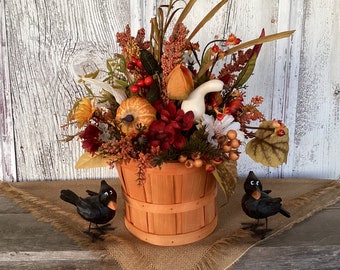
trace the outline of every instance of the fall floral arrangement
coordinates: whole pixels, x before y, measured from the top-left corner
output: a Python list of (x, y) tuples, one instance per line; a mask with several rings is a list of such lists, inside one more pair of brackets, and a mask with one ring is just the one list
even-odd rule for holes
[[(263, 101), (263, 96), (254, 96), (249, 103), (245, 104), (246, 87), (245, 83), (252, 74), (262, 43), (290, 36), (292, 31), (266, 36), (263, 30), (259, 38), (244, 43), (232, 33), (226, 40), (214, 40), (208, 43), (201, 52), (199, 43), (192, 43), (193, 37), (203, 26), (228, 0), (221, 1), (209, 12), (191, 33), (182, 22), (193, 7), (195, 1), (191, 0), (181, 8), (177, 7), (179, 0), (170, 0), (168, 4), (160, 6), (156, 17), (151, 20), (150, 40), (145, 40), (145, 29), (140, 29), (135, 37), (131, 35), (129, 26), (116, 35), (121, 51), (106, 61), (106, 70), (99, 70), (80, 76), (79, 80), (87, 91), (87, 95), (76, 101), (68, 116), (68, 122), (64, 128), (74, 123), (79, 130), (75, 135), (67, 135), (66, 141), (79, 137), (85, 152), (80, 158), (77, 167), (96, 167), (103, 163), (112, 167), (118, 162), (137, 161), (139, 170), (136, 180), (141, 184), (145, 181), (145, 168), (160, 166), (165, 162), (178, 161), (188, 168), (205, 166), (206, 170), (214, 175), (226, 194), (230, 194), (234, 189), (237, 177), (231, 167), (235, 167), (236, 161), (240, 155), (239, 146), (246, 143), (245, 152), (256, 161), (268, 166), (278, 166), (286, 161), (288, 150), (288, 130), (280, 120), (266, 120), (259, 107)], [(94, 85), (101, 88), (100, 93), (96, 93), (91, 89)], [(252, 121), (258, 124), (255, 132)]]

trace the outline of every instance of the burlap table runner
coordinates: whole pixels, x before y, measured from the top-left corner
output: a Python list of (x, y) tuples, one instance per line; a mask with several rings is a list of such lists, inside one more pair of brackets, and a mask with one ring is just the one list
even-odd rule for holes
[[(124, 226), (124, 205), (119, 180), (113, 179), (107, 182), (117, 190), (119, 208), (116, 216), (111, 223), (115, 230), (105, 235), (104, 241), (93, 242), (83, 231), (87, 229), (88, 223), (80, 218), (76, 212), (75, 207), (60, 200), (59, 195), (61, 189), (71, 189), (81, 196), (86, 196), (85, 189), (97, 191), (100, 185), (99, 180), (55, 181), (10, 183), (0, 182), (0, 193), (11, 199), (22, 207), (28, 210), (40, 220), (51, 223), (57, 229), (65, 233), (78, 244), (94, 250), (103, 249), (107, 250), (107, 257), (103, 260), (114, 260), (118, 262), (121, 269), (153, 269), (157, 270), (178, 269), (227, 269), (253, 245), (261, 240), (261, 236), (250, 231), (242, 229), (242, 222), (254, 222), (244, 214), (241, 208), (240, 201), (243, 194), (243, 180), (239, 181), (235, 193), (227, 203), (220, 190), (217, 196), (218, 218), (218, 224), (214, 232), (206, 238), (196, 243), (175, 247), (159, 247), (142, 242), (129, 233)], [(316, 212), (340, 200), (340, 182), (329, 180), (305, 179), (261, 179), (265, 189), (272, 189), (271, 195), (282, 197), (284, 206), (293, 216), (289, 219), (279, 215), (269, 218), (269, 227), (273, 231), (266, 237), (273, 237)]]

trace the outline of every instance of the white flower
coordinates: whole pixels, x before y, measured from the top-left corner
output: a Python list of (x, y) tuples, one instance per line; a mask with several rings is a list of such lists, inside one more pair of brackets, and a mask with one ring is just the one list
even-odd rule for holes
[(202, 116), (202, 120), (201, 124), (206, 127), (206, 131), (208, 134), (208, 139), (207, 137), (208, 142), (216, 146), (219, 144), (216, 141), (216, 137), (219, 135), (226, 135), (226, 133), (230, 130), (235, 130), (237, 133), (237, 137), (241, 142), (244, 141), (244, 134), (240, 129), (240, 123), (234, 121), (234, 117), (230, 115), (225, 115), (222, 120), (214, 119), (214, 117), (210, 115), (205, 114)]
[(111, 138), (111, 136), (108, 129), (108, 124), (104, 123), (100, 123), (98, 126), (98, 127), (102, 132), (101, 136), (100, 134), (100, 139), (103, 141), (109, 141)]

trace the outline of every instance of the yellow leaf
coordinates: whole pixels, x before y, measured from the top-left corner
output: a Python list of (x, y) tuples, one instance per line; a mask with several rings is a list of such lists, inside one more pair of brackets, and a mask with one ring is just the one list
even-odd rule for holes
[(279, 136), (273, 126), (273, 121), (264, 121), (256, 132), (255, 134), (255, 138), (248, 142), (246, 146), (246, 152), (253, 160), (262, 164), (266, 166), (275, 167), (287, 162), (287, 158), (289, 149), (289, 141), (288, 128), (284, 127), (280, 128), (284, 131), (284, 136)]
[(93, 155), (93, 156), (88, 152), (84, 152), (79, 158), (75, 166), (76, 169), (87, 169), (91, 168), (104, 167), (108, 166), (107, 162), (108, 160), (108, 158), (104, 158), (101, 156), (97, 155)]

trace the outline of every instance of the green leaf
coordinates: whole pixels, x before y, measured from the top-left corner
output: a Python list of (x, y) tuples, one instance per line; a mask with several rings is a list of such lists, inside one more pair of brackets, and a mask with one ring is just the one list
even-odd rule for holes
[(159, 97), (160, 96), (160, 92), (156, 82), (155, 80), (150, 87), (146, 95), (146, 99), (151, 103), (156, 101)]
[(229, 199), (232, 194), (234, 193), (236, 186), (238, 178), (238, 176), (236, 162), (228, 160), (225, 160), (224, 162), (218, 165), (216, 165), (216, 169), (213, 173), (214, 176), (216, 180), (219, 184), (227, 199)]
[(148, 51), (144, 49), (140, 51), (140, 59), (142, 63), (144, 68), (148, 73), (149, 75), (153, 75), (156, 73), (160, 73), (160, 68), (157, 61), (156, 60), (152, 54)]
[(253, 73), (255, 66), (257, 58), (257, 53), (254, 53), (248, 61), (244, 68), (242, 70), (239, 74), (236, 81), (234, 85), (234, 88), (237, 88), (243, 86)]
[(118, 88), (119, 87), (123, 88), (124, 89), (129, 86), (129, 83), (127, 81), (119, 79), (115, 79), (114, 81), (115, 83), (114, 87)]
[(94, 97), (94, 93), (92, 91), (85, 83), (84, 86), (90, 96)]
[(99, 70), (98, 70), (94, 71), (95, 72), (85, 74), (84, 77), (89, 78), (95, 79), (98, 75), (99, 74)]
[(275, 167), (287, 162), (287, 158), (289, 149), (289, 141), (288, 128), (286, 127), (280, 128), (284, 131), (285, 135), (279, 137), (273, 125), (273, 121), (264, 121), (256, 132), (255, 134), (255, 138), (248, 142), (246, 146), (246, 152), (253, 160), (266, 166)]
[[(262, 46), (262, 44), (257, 44), (253, 47), (250, 58), (247, 63), (246, 65), (239, 74), (237, 79), (234, 85), (234, 88), (237, 88), (243, 86), (253, 73), (255, 67), (256, 61)], [(262, 29), (261, 34), (259, 38), (263, 38), (265, 35), (265, 31), (266, 30)]]
[(110, 61), (111, 60), (107, 60), (106, 63), (107, 71), (108, 69), (109, 73), (112, 73), (113, 71)]
[(199, 85), (207, 80), (206, 76), (208, 72), (208, 70), (207, 69), (205, 73), (201, 73), (201, 67), (205, 66), (209, 64), (211, 60), (211, 55), (212, 49), (210, 48), (208, 48), (205, 53), (202, 59), (199, 72), (200, 76), (198, 76), (196, 77), (196, 81)]
[(202, 59), (202, 61), (201, 65), (205, 65), (206, 64), (210, 61), (212, 57), (211, 58), (212, 52), (211, 54), (212, 50), (211, 48), (208, 48)]

